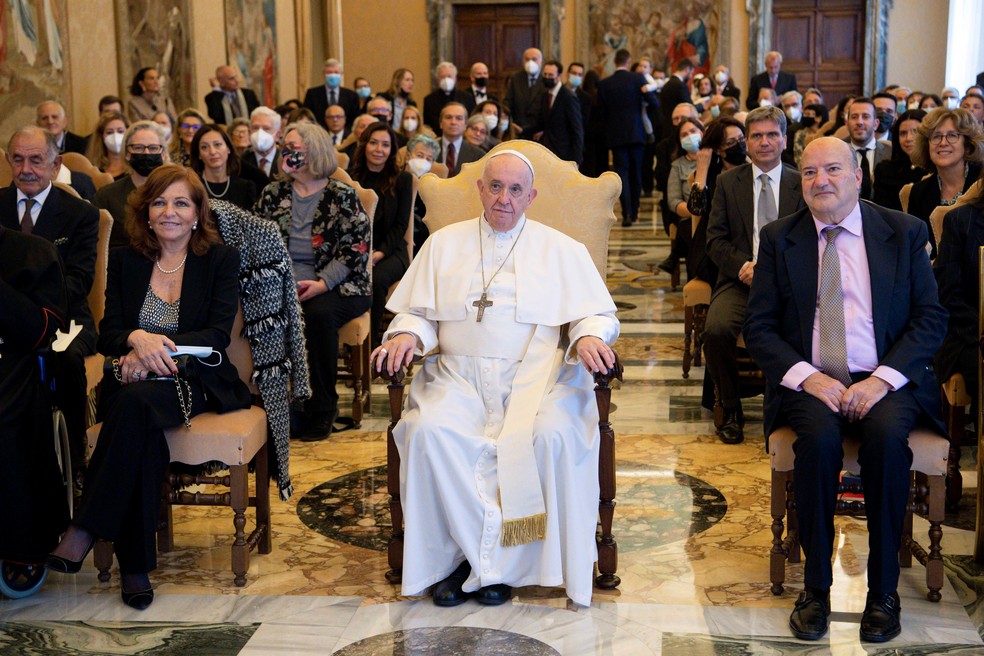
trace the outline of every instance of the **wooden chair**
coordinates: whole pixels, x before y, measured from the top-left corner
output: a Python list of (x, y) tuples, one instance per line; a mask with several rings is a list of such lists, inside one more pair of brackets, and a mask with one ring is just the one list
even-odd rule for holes
[(899, 194), (902, 209), (903, 213), (908, 211), (909, 200), (914, 183), (908, 183), (902, 187)]
[(6, 151), (2, 148), (0, 148), (0, 188), (9, 186), (12, 182), (13, 178), (12, 170), (6, 156)]
[[(92, 286), (87, 299), (97, 330), (105, 311), (105, 295), (107, 278), (109, 245), (110, 236), (114, 220), (108, 210), (101, 209), (98, 230), (95, 273)], [(98, 354), (94, 354), (86, 357), (84, 362), (85, 366), (87, 383), (87, 392), (91, 393), (97, 386), (103, 377), (103, 367), (104, 357)]]
[[(408, 256), (408, 261), (412, 263), (414, 251), (414, 209), (418, 195), (419, 185), (419, 179), (411, 174), (412, 180), (412, 198), (410, 206), (410, 216), (408, 217), (407, 228), (404, 235)], [(383, 322), (388, 324), (392, 319), (394, 315), (387, 310), (383, 314)], [(377, 333), (376, 338), (381, 337), (386, 330), (380, 326), (372, 326), (373, 330)], [(400, 282), (391, 284), (387, 292), (387, 300), (388, 300)]]
[[(349, 354), (344, 366), (338, 368), (338, 380), (351, 380), (354, 392), (352, 408), (353, 427), (358, 428), (365, 413), (369, 411), (371, 399), (371, 374), (369, 364), (371, 326), (370, 311), (366, 311), (363, 315), (351, 320), (341, 327), (338, 333), (339, 345), (349, 347)], [(356, 191), (370, 221), (370, 228), (379, 197), (374, 191), (363, 188), (350, 177), (342, 168), (338, 168), (331, 177), (353, 187)], [(370, 239), (369, 253), (373, 252)]]
[[(671, 291), (676, 291), (680, 288), (681, 272), (681, 258), (678, 258), (670, 274), (671, 282)], [(678, 237), (678, 227), (677, 223), (674, 223), (669, 226), (669, 234), (671, 253), (676, 249), (676, 244)]]
[[(234, 534), (231, 550), (234, 581), (237, 586), (245, 586), (251, 550), (256, 549), (263, 555), (272, 551), (271, 523), (270, 519), (268, 433), (266, 414), (260, 405), (258, 390), (250, 381), (254, 369), (248, 340), (242, 336), (243, 320), (241, 307), (234, 322), (231, 344), (225, 353), (236, 366), (241, 380), (248, 385), (255, 401), (251, 408), (219, 414), (207, 411), (192, 418), (190, 430), (181, 425), (165, 432), (172, 462), (196, 465), (213, 462), (225, 463), (230, 473), (219, 475), (176, 474), (169, 470), (165, 477), (161, 514), (157, 535), (158, 551), (167, 552), (173, 548), (173, 526), (171, 511), (173, 504), (232, 507)], [(112, 547), (110, 542), (98, 541), (93, 558), (102, 582), (109, 581), (112, 563)], [(228, 492), (216, 493), (189, 492), (181, 488), (202, 484), (228, 488)], [(97, 424), (87, 431), (88, 452), (90, 456), (95, 447), (102, 424)], [(254, 530), (245, 534), (247, 507), (256, 507), (256, 524)], [(251, 464), (254, 471), (255, 496), (249, 496), (249, 471)]]
[(104, 186), (113, 182), (113, 177), (109, 174), (101, 171), (87, 159), (84, 155), (72, 152), (62, 153), (62, 164), (71, 171), (83, 173), (89, 176), (92, 180), (97, 191)]
[(336, 152), (336, 156), (338, 163), (338, 168), (347, 171), (350, 163), (350, 157), (345, 153), (338, 151), (340, 152)]
[[(504, 149), (516, 149), (530, 159), (537, 173), (536, 186), (539, 195), (528, 212), (529, 217), (561, 231), (586, 245), (595, 265), (603, 277), (606, 269), (609, 233), (615, 219), (613, 209), (621, 188), (620, 180), (614, 173), (606, 172), (596, 179), (585, 177), (577, 171), (574, 163), (562, 161), (540, 144), (531, 141), (515, 140), (495, 147), (478, 162), (465, 164), (457, 176), (445, 180), (429, 173), (420, 179), (420, 195), (428, 209), (425, 222), (432, 233), (447, 225), (479, 216), (483, 212), (475, 184), (489, 157)], [(613, 589), (620, 584), (617, 569), (617, 544), (612, 534), (615, 488), (614, 432), (609, 422), (611, 381), (622, 377), (621, 363), (617, 363), (609, 373), (595, 375), (601, 441), (599, 460), (600, 501), (599, 510), (601, 529), (598, 538), (598, 573), (594, 581), (600, 589)], [(401, 581), (403, 556), (403, 515), (400, 497), (400, 459), (392, 431), (402, 415), (404, 375), (402, 371), (390, 378), (389, 393), (391, 423), (387, 432), (388, 487), (393, 530), (388, 549), (388, 561), (391, 569), (385, 576), (392, 584)]]
[(957, 512), (962, 494), (963, 481), (960, 466), (961, 445), (966, 437), (966, 416), (968, 408), (973, 403), (966, 387), (966, 382), (963, 375), (955, 372), (941, 387), (941, 400), (944, 413), (944, 422), (951, 439), (951, 446), (947, 481), (946, 508), (948, 512)]
[(76, 198), (82, 200), (81, 196), (77, 190), (70, 185), (56, 180), (52, 180), (52, 184), (59, 189), (67, 193)]
[[(903, 526), (902, 545), (899, 554), (901, 567), (910, 567), (913, 556), (926, 567), (927, 599), (937, 603), (941, 598), (944, 572), (941, 552), (942, 524), (944, 518), (945, 482), (949, 452), (949, 443), (945, 438), (929, 431), (917, 429), (910, 432), (909, 445), (913, 453), (912, 480), (909, 502)], [(783, 427), (769, 435), (769, 451), (772, 474), (771, 483), (772, 546), (770, 557), (770, 570), (771, 590), (774, 595), (782, 595), (786, 562), (799, 563), (801, 558), (798, 527), (794, 495), (794, 461), (793, 444), (797, 437), (789, 427)], [(927, 516), (930, 524), (928, 534), (930, 547), (928, 553), (912, 536), (912, 512)], [(857, 459), (860, 440), (846, 438), (844, 442), (844, 457), (842, 470), (861, 471)], [(837, 500), (836, 513), (855, 515), (864, 511), (864, 501)], [(840, 492), (863, 493), (859, 485), (842, 485)], [(784, 538), (784, 518), (787, 522)]]

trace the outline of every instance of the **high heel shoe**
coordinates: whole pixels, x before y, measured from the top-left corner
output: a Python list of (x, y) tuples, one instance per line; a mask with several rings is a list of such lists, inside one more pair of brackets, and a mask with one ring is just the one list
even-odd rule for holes
[(77, 561), (70, 560), (54, 554), (48, 554), (45, 560), (45, 565), (48, 570), (68, 574), (74, 574), (79, 572), (84, 561), (93, 547), (96, 540), (95, 536), (91, 536), (90, 540), (81, 558)]
[(123, 602), (130, 607), (142, 611), (149, 607), (152, 603), (154, 599), (154, 592), (152, 587), (145, 590), (134, 592), (127, 592), (121, 587), (121, 597)]

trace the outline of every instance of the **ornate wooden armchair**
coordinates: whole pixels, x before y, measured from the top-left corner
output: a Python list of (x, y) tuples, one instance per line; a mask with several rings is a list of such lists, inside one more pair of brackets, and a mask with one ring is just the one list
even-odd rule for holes
[[(610, 171), (595, 179), (582, 176), (571, 162), (562, 161), (538, 143), (522, 140), (515, 140), (497, 146), (478, 162), (463, 165), (457, 177), (445, 179), (429, 174), (420, 179), (419, 195), (428, 207), (425, 221), (431, 233), (449, 224), (479, 216), (482, 211), (476, 184), (490, 155), (505, 149), (517, 149), (532, 161), (536, 174), (537, 198), (528, 213), (529, 217), (556, 229), (585, 244), (598, 270), (604, 278), (608, 249), (609, 231), (615, 220), (613, 208), (620, 192), (620, 179)], [(597, 576), (594, 581), (600, 589), (613, 589), (621, 583), (617, 574), (617, 544), (612, 534), (615, 487), (614, 432), (609, 422), (611, 381), (622, 378), (622, 365), (617, 361), (612, 370), (595, 376), (601, 440), (599, 463), (600, 490)], [(388, 488), (393, 529), (388, 551), (389, 572), (385, 575), (391, 583), (401, 581), (403, 556), (403, 514), (400, 496), (400, 457), (391, 432), (403, 413), (404, 373), (400, 371), (390, 379), (388, 388), (392, 420), (387, 433)]]

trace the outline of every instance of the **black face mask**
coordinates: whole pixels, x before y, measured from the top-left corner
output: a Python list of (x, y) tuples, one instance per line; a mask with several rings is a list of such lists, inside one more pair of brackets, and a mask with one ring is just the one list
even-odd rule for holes
[(879, 123), (879, 132), (884, 132), (890, 130), (893, 126), (895, 117), (887, 113), (877, 113), (876, 117)]
[(475, 77), (475, 86), (479, 88), (483, 88), (487, 87), (488, 81), (488, 77)]
[(744, 142), (739, 142), (725, 150), (724, 157), (723, 156), (724, 161), (732, 165), (740, 165), (745, 163), (747, 154), (746, 150), (746, 146)]
[(137, 153), (131, 153), (129, 156), (129, 166), (139, 175), (146, 177), (155, 169), (163, 165), (163, 154)]
[(541, 76), (542, 81), (544, 86), (548, 89), (552, 89), (556, 84), (557, 78), (550, 79)]
[(801, 126), (804, 128), (809, 128), (814, 125), (816, 121), (816, 117), (808, 116), (803, 116), (800, 121)]

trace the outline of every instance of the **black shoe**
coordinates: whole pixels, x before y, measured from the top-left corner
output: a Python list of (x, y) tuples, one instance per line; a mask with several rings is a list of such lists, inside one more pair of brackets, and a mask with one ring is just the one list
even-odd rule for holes
[(48, 554), (45, 560), (45, 566), (48, 570), (68, 574), (74, 574), (79, 572), (84, 561), (95, 544), (96, 539), (94, 535), (90, 537), (90, 541), (83, 554), (82, 558), (77, 561), (73, 561), (53, 554)]
[(469, 576), (471, 569), (467, 559), (448, 577), (435, 585), (432, 594), (434, 604), (439, 606), (446, 607), (456, 606), (462, 604), (469, 598), (470, 594), (463, 591), (462, 586)]
[(880, 643), (890, 640), (898, 636), (901, 632), (900, 615), (900, 600), (898, 594), (894, 592), (890, 594), (879, 594), (868, 592), (865, 609), (862, 615), (860, 627), (860, 637), (862, 641)]
[(121, 597), (123, 602), (130, 607), (142, 611), (149, 607), (152, 603), (154, 599), (154, 592), (152, 587), (148, 589), (135, 592), (127, 592), (121, 587)]
[(475, 594), (477, 601), (483, 605), (494, 606), (500, 605), (505, 603), (511, 599), (512, 591), (512, 587), (505, 584), (495, 584), (480, 588)]
[(627, 218), (622, 220), (622, 227), (631, 227), (632, 223), (633, 222), (629, 219)]
[(738, 444), (744, 441), (743, 426), (743, 414), (740, 406), (735, 408), (724, 408), (724, 416), (722, 424), (716, 431), (718, 437), (724, 444)]
[(304, 427), (299, 437), (300, 441), (307, 442), (312, 442), (321, 441), (328, 438), (332, 431), (333, 422), (339, 417), (337, 408), (333, 413), (319, 413), (310, 415), (304, 423)]
[(671, 275), (679, 266), (679, 259), (672, 255), (669, 256), (658, 264), (657, 263), (657, 268)]
[(830, 611), (829, 598), (829, 591), (823, 592), (807, 587), (800, 595), (790, 616), (789, 623), (792, 634), (797, 638), (803, 640), (819, 640), (828, 632)]

